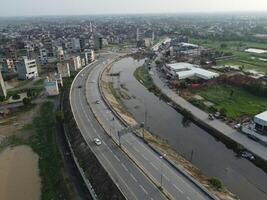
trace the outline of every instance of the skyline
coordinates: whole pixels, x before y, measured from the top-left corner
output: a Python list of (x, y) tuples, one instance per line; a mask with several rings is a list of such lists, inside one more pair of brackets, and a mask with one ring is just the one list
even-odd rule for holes
[[(61, 15), (86, 15), (109, 14), (167, 14), (196, 13), (234, 12), (262, 12), (267, 11), (267, 2), (264, 0), (255, 0), (252, 2), (249, 0), (208, 0), (200, 0), (196, 2), (195, 0), (189, 0), (185, 1), (179, 0), (138, 0), (130, 2), (126, 2), (125, 0), (110, 0), (107, 2), (103, 0), (94, 1), (90, 0), (59, 0), (55, 1), (51, 0), (42, 1), (38, 0), (22, 0), (18, 1), (14, 0), (10, 0), (6, 2), (1, 2), (0, 15), (1, 17), (24, 16)], [(9, 9), (14, 7), (17, 9)]]

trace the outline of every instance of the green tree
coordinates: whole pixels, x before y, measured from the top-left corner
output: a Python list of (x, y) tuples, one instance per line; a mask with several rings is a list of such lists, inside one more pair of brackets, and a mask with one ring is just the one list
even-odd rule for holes
[(227, 46), (227, 44), (223, 43), (220, 45), (221, 49), (225, 49)]
[(64, 119), (64, 113), (60, 111), (58, 111), (55, 113), (56, 119), (60, 122), (62, 122)]
[(220, 111), (221, 116), (226, 117), (227, 113), (227, 110), (225, 108), (221, 108)]
[(26, 107), (30, 105), (31, 105), (31, 98), (29, 98), (25, 97), (24, 99), (23, 97), (23, 105)]
[(20, 95), (18, 94), (14, 94), (12, 97), (13, 100), (17, 100), (20, 99)]

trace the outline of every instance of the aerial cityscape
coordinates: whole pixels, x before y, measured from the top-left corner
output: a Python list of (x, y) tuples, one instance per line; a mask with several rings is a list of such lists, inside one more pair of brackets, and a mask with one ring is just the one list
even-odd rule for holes
[(0, 200), (165, 200), (267, 200), (267, 3), (263, 0), (200, 0), (196, 1), (166, 0), (139, 0), (128, 2), (121, 0), (75, 0), (42, 1), (36, 0), (9, 0), (0, 4)]

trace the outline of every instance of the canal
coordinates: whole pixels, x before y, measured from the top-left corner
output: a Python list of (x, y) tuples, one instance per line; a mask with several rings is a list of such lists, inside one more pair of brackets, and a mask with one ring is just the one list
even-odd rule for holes
[(267, 200), (267, 174), (262, 170), (249, 161), (245, 159), (236, 156), (235, 152), (228, 148), (221, 142), (212, 136), (207, 132), (191, 122), (186, 122), (181, 114), (180, 114), (167, 104), (150, 92), (134, 78), (133, 74), (136, 68), (140, 66), (144, 63), (144, 60), (136, 60), (130, 57), (127, 57), (113, 64), (112, 73), (120, 72), (120, 76), (112, 79), (116, 88), (121, 85), (128, 90), (127, 92), (130, 97), (129, 99), (123, 99), (124, 104), (130, 113), (132, 113), (136, 120), (141, 123), (145, 121), (145, 113), (147, 110), (147, 125), (152, 133), (166, 139), (175, 150), (189, 160), (205, 174), (210, 177), (219, 177), (227, 188), (231, 191), (239, 196), (243, 200)]

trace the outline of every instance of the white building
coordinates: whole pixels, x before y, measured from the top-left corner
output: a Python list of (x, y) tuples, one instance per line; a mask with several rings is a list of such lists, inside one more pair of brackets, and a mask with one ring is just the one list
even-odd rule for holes
[(69, 63), (57, 63), (57, 70), (59, 74), (62, 74), (60, 75), (64, 78), (65, 77), (70, 77), (70, 70)]
[(263, 134), (267, 136), (267, 111), (264, 112), (259, 114), (254, 117), (255, 127), (256, 130)]
[(81, 68), (82, 68), (81, 60), (80, 56), (73, 56), (70, 60), (70, 70), (72, 71), (76, 71), (80, 69)]
[(166, 64), (165, 68), (164, 68), (168, 76), (173, 77), (171, 78), (176, 78), (180, 80), (188, 78), (196, 77), (207, 80), (218, 77), (219, 75), (220, 74), (210, 71), (201, 68), (197, 65), (195, 65), (188, 63), (175, 63), (173, 64)]
[(17, 68), (18, 78), (23, 80), (28, 79), (36, 78), (38, 75), (38, 70), (37, 66), (36, 61), (35, 59), (29, 59), (26, 57), (21, 57), (23, 58), (19, 60), (16, 65)]
[(63, 47), (59, 48), (58, 48), (56, 52), (57, 58), (59, 62), (61, 62), (65, 60), (65, 57), (64, 52), (62, 48)]
[(85, 50), (84, 54), (85, 62), (86, 65), (94, 61), (95, 59), (95, 55), (94, 50), (90, 49), (86, 49), (88, 50)]

